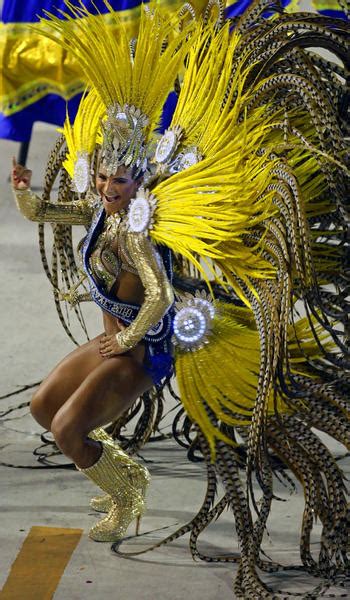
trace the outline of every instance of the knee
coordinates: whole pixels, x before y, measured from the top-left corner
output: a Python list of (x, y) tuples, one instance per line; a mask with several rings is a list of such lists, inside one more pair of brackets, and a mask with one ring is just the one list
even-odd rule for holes
[(76, 461), (76, 456), (83, 442), (83, 438), (71, 422), (67, 421), (64, 416), (57, 414), (53, 419), (51, 425), (51, 432), (57, 445), (64, 455), (73, 460)]
[(31, 400), (30, 407), (30, 411), (33, 417), (40, 425), (46, 429), (50, 429), (50, 424), (51, 420), (48, 408), (48, 400), (47, 395), (44, 391), (39, 388), (33, 396)]

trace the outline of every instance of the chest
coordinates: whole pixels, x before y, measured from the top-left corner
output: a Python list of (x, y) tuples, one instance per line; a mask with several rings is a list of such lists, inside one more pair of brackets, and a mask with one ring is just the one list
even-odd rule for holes
[(103, 228), (97, 237), (92, 247), (89, 259), (89, 265), (93, 276), (96, 282), (103, 287), (105, 291), (109, 292), (124, 271), (138, 275), (133, 261), (128, 250), (127, 241), (127, 226), (125, 220), (118, 216), (111, 216), (106, 218)]

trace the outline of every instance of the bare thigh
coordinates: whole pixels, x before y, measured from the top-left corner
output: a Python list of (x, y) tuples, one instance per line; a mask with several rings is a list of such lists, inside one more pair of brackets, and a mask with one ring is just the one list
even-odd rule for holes
[[(113, 359), (107, 359), (102, 357), (99, 352), (99, 343), (103, 334), (100, 335), (74, 350), (59, 363), (44, 380), (32, 398), (31, 409), (34, 418), (46, 429), (50, 429), (52, 420), (57, 412), (74, 393), (90, 374), (98, 367)], [(130, 353), (136, 362), (141, 366), (144, 355), (144, 349), (141, 344)]]
[(153, 385), (152, 381), (143, 368), (131, 355), (120, 355), (105, 360), (88, 374), (81, 384), (56, 413), (55, 422), (63, 420), (74, 424), (74, 429), (82, 433), (87, 433), (96, 427), (106, 424), (123, 413), (139, 396)]
[(58, 445), (66, 456), (74, 460), (78, 466), (83, 467), (90, 465), (95, 461), (99, 452), (85, 439), (89, 432), (116, 419), (128, 409), (138, 397), (153, 385), (151, 378), (146, 373), (142, 364), (133, 355), (125, 354), (102, 360), (84, 379), (80, 385), (56, 413), (52, 421), (51, 430)]
[(46, 429), (50, 429), (51, 422), (54, 416), (61, 407), (81, 384), (91, 371), (101, 364), (104, 360), (99, 353), (99, 341), (103, 334), (75, 349), (58, 364), (43, 381), (34, 395), (31, 404), (31, 411), (35, 419)]

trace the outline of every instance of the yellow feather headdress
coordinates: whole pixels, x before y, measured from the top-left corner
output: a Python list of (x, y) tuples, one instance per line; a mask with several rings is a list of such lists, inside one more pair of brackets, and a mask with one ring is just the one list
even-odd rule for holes
[[(67, 120), (63, 130), (67, 142), (69, 153), (65, 165), (70, 175), (74, 177), (76, 161), (90, 156), (97, 143), (102, 144), (102, 157), (111, 173), (120, 164), (135, 166), (141, 171), (147, 156), (147, 145), (159, 121), (164, 103), (173, 86), (189, 46), (189, 24), (180, 31), (174, 26), (172, 18), (162, 15), (158, 8), (142, 7), (137, 41), (131, 39), (107, 0), (105, 4), (110, 11), (110, 23), (99, 15), (91, 15), (82, 2), (77, 7), (67, 0), (66, 5), (75, 18), (60, 10), (63, 20), (45, 12), (47, 18), (43, 20), (46, 27), (45, 35), (53, 39), (73, 55), (81, 66), (88, 84), (88, 95), (82, 99), (74, 125)], [(113, 36), (113, 29), (118, 29), (118, 37)]]

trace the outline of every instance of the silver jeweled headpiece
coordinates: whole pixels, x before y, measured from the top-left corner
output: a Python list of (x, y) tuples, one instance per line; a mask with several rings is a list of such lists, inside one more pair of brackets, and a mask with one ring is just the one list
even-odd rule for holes
[(107, 117), (101, 124), (103, 139), (100, 158), (102, 164), (106, 170), (107, 175), (109, 176), (116, 172), (119, 166), (123, 165), (129, 168), (134, 168), (133, 176), (136, 177), (147, 169), (147, 147), (145, 143), (144, 130), (148, 123), (148, 118), (142, 114), (140, 110), (132, 106), (125, 105), (122, 107), (118, 104), (114, 104), (107, 108)]

